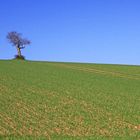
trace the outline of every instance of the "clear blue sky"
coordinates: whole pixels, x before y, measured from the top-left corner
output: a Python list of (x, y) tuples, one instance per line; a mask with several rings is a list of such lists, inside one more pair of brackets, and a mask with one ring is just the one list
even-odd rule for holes
[(21, 33), (32, 41), (31, 45), (26, 47), (22, 52), (26, 57), (26, 58), (31, 60), (62, 61), (84, 62), (103, 63), (133, 64), (140, 64), (140, 0), (1, 0), (0, 7), (0, 59), (9, 59), (13, 57), (16, 53), (16, 49), (7, 42), (6, 37), (7, 32), (12, 31), (16, 31)]

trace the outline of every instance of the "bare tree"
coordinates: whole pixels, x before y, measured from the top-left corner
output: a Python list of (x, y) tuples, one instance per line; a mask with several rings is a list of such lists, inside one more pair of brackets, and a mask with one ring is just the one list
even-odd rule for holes
[(13, 32), (9, 32), (7, 35), (7, 38), (12, 45), (16, 47), (18, 53), (17, 57), (20, 58), (24, 58), (21, 54), (21, 49), (24, 49), (26, 45), (29, 45), (31, 43), (28, 39), (22, 38), (22, 34), (15, 32), (17, 31), (11, 31)]

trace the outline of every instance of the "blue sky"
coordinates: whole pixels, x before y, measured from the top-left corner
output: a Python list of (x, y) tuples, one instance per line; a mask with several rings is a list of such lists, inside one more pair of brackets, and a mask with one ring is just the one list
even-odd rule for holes
[(28, 46), (21, 52), (25, 55), (27, 59), (33, 60), (54, 61), (82, 62), (101, 63), (129, 64), (136, 64), (140, 65), (140, 0), (1, 0), (0, 7), (0, 59), (11, 59), (17, 53), (15, 48), (9, 44), (6, 38), (7, 32), (16, 31), (22, 33), (24, 37), (26, 37), (31, 40), (32, 44)]

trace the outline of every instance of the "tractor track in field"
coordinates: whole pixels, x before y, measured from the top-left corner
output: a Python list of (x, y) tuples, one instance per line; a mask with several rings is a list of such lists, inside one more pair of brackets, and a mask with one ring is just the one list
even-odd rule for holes
[(135, 77), (131, 75), (123, 74), (125, 73), (114, 72), (101, 70), (94, 68), (85, 68), (77, 66), (62, 64), (52, 64), (51, 62), (52, 65), (62, 67), (71, 69), (78, 70), (85, 72), (95, 73), (105, 75), (111, 75), (111, 76), (123, 78), (135, 80), (140, 80), (140, 78), (139, 77)]

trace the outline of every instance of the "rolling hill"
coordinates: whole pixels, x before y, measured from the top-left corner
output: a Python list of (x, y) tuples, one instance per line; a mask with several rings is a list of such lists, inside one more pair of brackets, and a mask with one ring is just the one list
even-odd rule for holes
[(18, 61), (14, 60), (4, 61), (0, 60), (0, 139), (53, 139), (60, 140), (64, 139), (68, 140), (76, 139), (80, 140), (85, 139), (140, 139), (140, 66), (115, 65), (95, 64), (69, 63), (44, 62), (24, 61)]

